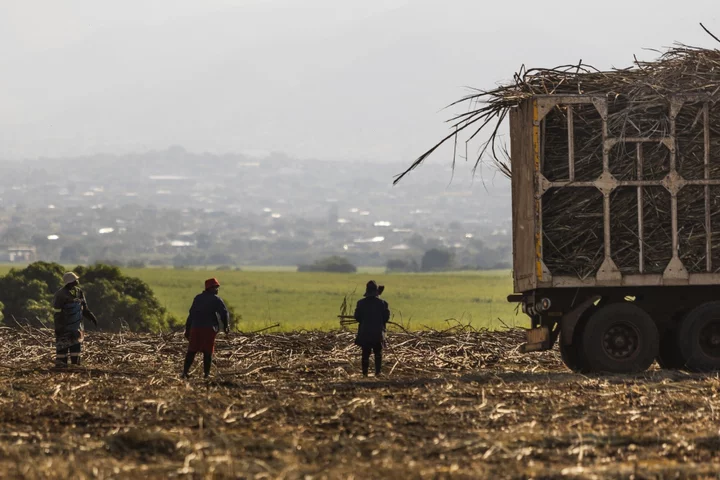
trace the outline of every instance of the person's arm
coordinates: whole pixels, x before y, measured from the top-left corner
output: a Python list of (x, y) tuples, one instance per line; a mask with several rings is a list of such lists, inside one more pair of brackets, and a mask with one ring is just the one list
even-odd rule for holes
[(195, 300), (193, 300), (193, 304), (192, 304), (188, 314), (188, 316), (186, 320), (184, 336), (188, 339), (189, 339), (190, 335), (190, 331), (192, 323), (192, 319), (191, 321), (193, 308), (195, 305)]
[(63, 289), (59, 291), (54, 295), (53, 304), (53, 308), (58, 309), (62, 309), (64, 306), (66, 302), (65, 300), (64, 289)]
[(218, 312), (220, 316), (220, 319), (224, 325), (224, 329), (225, 333), (229, 333), (230, 329), (230, 315), (226, 306), (222, 299), (219, 297), (217, 297), (219, 302), (218, 308)]
[(387, 324), (390, 318), (390, 314), (389, 305), (386, 301), (383, 301), (383, 324)]
[(84, 292), (80, 289), (78, 289), (79, 299), (81, 304), (83, 317), (89, 319), (97, 328), (98, 322), (96, 316), (90, 310), (88, 306)]

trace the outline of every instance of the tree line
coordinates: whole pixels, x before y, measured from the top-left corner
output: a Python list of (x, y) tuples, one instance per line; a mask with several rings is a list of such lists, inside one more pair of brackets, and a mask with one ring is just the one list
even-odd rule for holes
[[(179, 325), (180, 321), (168, 312), (161, 304), (148, 284), (137, 278), (124, 275), (118, 267), (104, 264), (96, 264), (91, 266), (77, 266), (73, 270), (81, 279), (81, 287), (85, 293), (90, 308), (99, 319), (98, 329), (105, 331), (160, 331), (169, 329)], [(53, 323), (53, 310), (52, 304), (54, 293), (62, 287), (62, 275), (67, 269), (60, 264), (47, 262), (35, 262), (22, 269), (13, 269), (4, 276), (0, 277), (0, 308), (4, 324), (12, 326), (29, 323), (38, 326), (52, 327)], [(88, 330), (95, 329), (94, 325), (85, 325)]]

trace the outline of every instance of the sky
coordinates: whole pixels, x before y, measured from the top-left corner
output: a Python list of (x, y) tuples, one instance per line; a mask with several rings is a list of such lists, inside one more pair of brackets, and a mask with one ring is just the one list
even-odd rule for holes
[[(720, 21), (716, 0), (595, 1), (493, 2), (478, 0), (122, 0), (0, 0), (0, 160), (157, 150), (178, 144), (193, 152), (236, 153), (284, 152), (295, 157), (377, 162), (410, 162), (447, 132), (444, 122), (452, 112), (442, 108), (467, 92), (466, 87), (488, 88), (510, 79), (520, 66), (552, 66), (583, 61), (601, 68), (628, 66), (634, 56), (649, 59), (658, 55), (644, 48), (661, 48), (677, 42), (713, 48), (720, 46), (699, 28), (699, 21), (720, 35)], [(447, 149), (430, 161), (450, 161)]]

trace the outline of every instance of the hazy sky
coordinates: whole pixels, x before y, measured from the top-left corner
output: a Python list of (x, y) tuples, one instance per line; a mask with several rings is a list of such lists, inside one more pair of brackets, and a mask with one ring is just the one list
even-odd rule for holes
[(720, 48), (698, 26), (699, 20), (720, 35), (717, 0), (697, 1), (536, 1), (413, 0), (0, 0), (0, 158), (71, 155), (101, 152), (123, 153), (181, 145), (192, 151), (232, 152), (276, 150), (304, 157), (409, 162), (445, 132), (443, 107), (465, 93), (464, 86), (491, 87), (498, 81), (508, 80), (521, 64), (546, 67), (583, 60), (602, 68), (628, 65), (634, 53), (647, 59), (656, 56), (642, 47), (662, 47), (677, 42)]

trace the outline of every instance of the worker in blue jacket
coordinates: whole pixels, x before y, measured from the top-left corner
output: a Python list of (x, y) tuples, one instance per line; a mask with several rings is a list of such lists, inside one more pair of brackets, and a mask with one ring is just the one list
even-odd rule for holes
[(208, 379), (215, 346), (215, 338), (220, 329), (224, 330), (226, 334), (229, 333), (229, 313), (223, 300), (218, 296), (220, 285), (216, 278), (212, 278), (205, 281), (205, 290), (194, 298), (186, 323), (185, 336), (189, 341), (189, 345), (184, 364), (182, 378), (187, 378), (197, 352), (203, 352), (204, 377)]
[(390, 318), (389, 304), (379, 297), (384, 288), (372, 280), (367, 283), (364, 298), (358, 301), (354, 316), (359, 324), (355, 344), (362, 348), (362, 371), (364, 376), (368, 376), (370, 354), (374, 352), (375, 368), (375, 373), (377, 377), (381, 374), (382, 350), (385, 338), (386, 325)]

